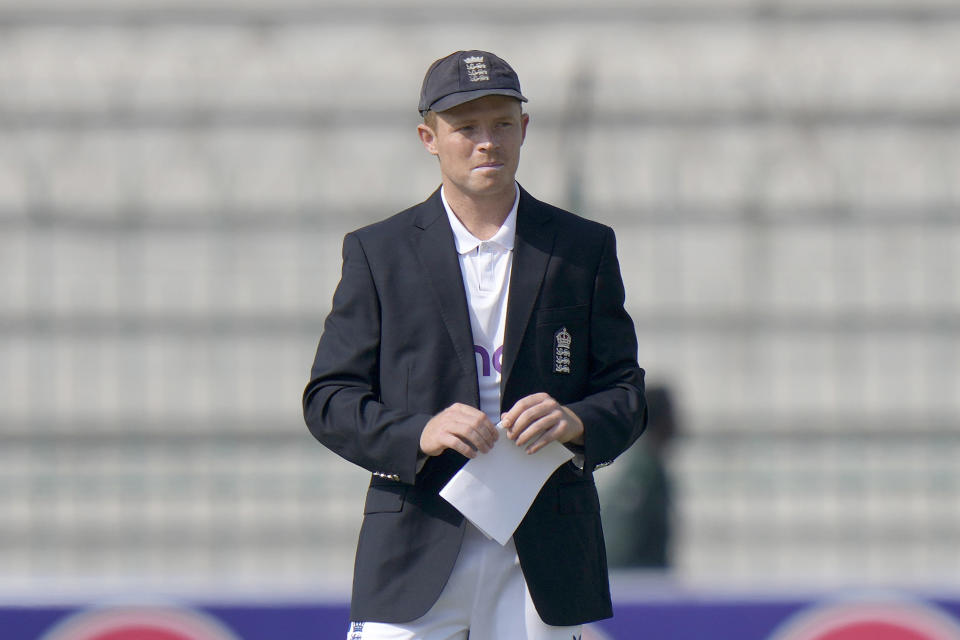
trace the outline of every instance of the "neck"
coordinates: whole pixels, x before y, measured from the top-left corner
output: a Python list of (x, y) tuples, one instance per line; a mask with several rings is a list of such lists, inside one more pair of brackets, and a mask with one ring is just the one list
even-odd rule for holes
[(456, 216), (460, 220), (470, 233), (481, 240), (487, 240), (495, 235), (506, 219), (512, 209), (516, 196), (515, 188), (511, 188), (509, 192), (485, 197), (477, 197), (468, 195), (444, 185), (444, 197)]

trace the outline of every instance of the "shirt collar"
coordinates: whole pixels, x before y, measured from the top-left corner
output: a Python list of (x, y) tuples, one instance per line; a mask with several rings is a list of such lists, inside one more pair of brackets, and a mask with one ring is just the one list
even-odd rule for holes
[(495, 244), (508, 251), (514, 248), (517, 214), (519, 199), (519, 187), (515, 185), (516, 191), (515, 200), (507, 217), (496, 233), (488, 240), (482, 241), (474, 236), (457, 217), (450, 207), (445, 197), (443, 187), (441, 187), (441, 199), (452, 229), (458, 254), (465, 255), (477, 249), (482, 242)]

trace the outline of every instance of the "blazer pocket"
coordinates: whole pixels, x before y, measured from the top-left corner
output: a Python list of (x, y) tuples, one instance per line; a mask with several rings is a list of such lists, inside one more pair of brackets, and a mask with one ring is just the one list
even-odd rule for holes
[(408, 486), (403, 484), (391, 482), (390, 484), (372, 484), (368, 490), (364, 507), (364, 515), (379, 513), (400, 512), (404, 504)]
[(584, 304), (566, 307), (546, 308), (536, 309), (536, 322), (538, 326), (557, 323), (561, 324), (568, 323), (584, 324), (588, 322), (590, 308), (588, 304)]

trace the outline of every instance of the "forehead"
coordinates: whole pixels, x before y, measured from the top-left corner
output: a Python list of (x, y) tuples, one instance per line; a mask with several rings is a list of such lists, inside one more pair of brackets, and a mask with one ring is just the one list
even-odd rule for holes
[(519, 100), (508, 96), (491, 95), (479, 98), (438, 113), (441, 119), (449, 121), (489, 117), (515, 116), (519, 117), (521, 113), (521, 104)]

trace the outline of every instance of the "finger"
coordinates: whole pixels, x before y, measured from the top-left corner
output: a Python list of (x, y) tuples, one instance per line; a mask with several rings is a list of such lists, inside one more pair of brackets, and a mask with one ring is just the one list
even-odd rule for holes
[(548, 431), (556, 426), (559, 422), (563, 420), (563, 414), (558, 410), (549, 412), (545, 415), (538, 418), (532, 422), (520, 433), (516, 439), (517, 446), (528, 446), (541, 437)]
[(472, 447), (482, 453), (488, 453), (493, 446), (479, 429), (472, 428), (464, 434), (459, 436)]
[(483, 437), (483, 439), (496, 439), (496, 435), (497, 429), (487, 416), (482, 412), (471, 407), (464, 407), (464, 410), (458, 412), (454, 415), (450, 416), (450, 430), (460, 433), (462, 435), (467, 435), (471, 433), (475, 433)]
[(483, 425), (476, 430), (476, 432), (478, 437), (481, 442), (486, 445), (485, 453), (494, 446), (499, 437), (499, 431), (491, 425)]
[(471, 422), (488, 421), (486, 415), (481, 411), (475, 407), (456, 402), (445, 410), (452, 419), (461, 422)]
[(448, 433), (444, 441), (447, 448), (455, 450), (468, 458), (475, 458), (478, 454), (478, 450), (472, 446), (467, 441), (456, 435)]
[(457, 416), (448, 424), (446, 430), (467, 444), (475, 450), (485, 453), (492, 448), (498, 437), (497, 429), (493, 426), (485, 415), (481, 413), (480, 416)]
[(523, 397), (514, 404), (511, 409), (504, 413), (501, 417), (504, 427), (508, 429), (512, 426), (519, 416), (530, 407), (542, 401), (546, 397), (550, 395), (541, 392)]
[(463, 416), (468, 419), (475, 422), (492, 424), (486, 414), (478, 408), (466, 405), (460, 405), (460, 411)]
[(549, 415), (544, 416), (535, 411), (536, 407), (524, 412), (518, 420), (514, 427), (516, 435), (515, 441), (518, 446), (523, 446), (527, 445), (537, 438), (547, 429), (553, 424), (549, 419)]
[(475, 457), (478, 450), (486, 452), (492, 447), (491, 442), (496, 440), (498, 436), (495, 428), (484, 414), (476, 408), (455, 402), (428, 421), (420, 440), (421, 449), (429, 455), (434, 456), (447, 449), (453, 449), (468, 457)]
[(535, 403), (525, 402), (523, 406), (519, 406), (515, 405), (514, 410), (517, 410), (510, 421), (504, 423), (505, 429), (509, 438), (515, 440), (532, 422), (536, 417), (536, 413), (531, 413), (538, 405)]
[(486, 414), (470, 407), (471, 412), (468, 416), (464, 416), (464, 422), (468, 429), (473, 432), (471, 439), (478, 443), (482, 440), (492, 447), (499, 437), (499, 430), (487, 416)]
[(559, 440), (560, 435), (565, 427), (562, 421), (544, 433), (526, 449), (526, 453), (530, 455), (534, 454), (552, 442)]
[(530, 407), (521, 413), (511, 428), (510, 433), (520, 445), (521, 441), (518, 436), (522, 434), (538, 421), (548, 417), (559, 410), (558, 406), (554, 400), (548, 397), (548, 399)]

